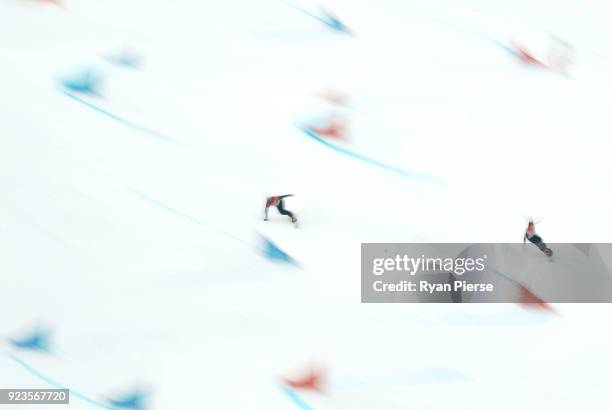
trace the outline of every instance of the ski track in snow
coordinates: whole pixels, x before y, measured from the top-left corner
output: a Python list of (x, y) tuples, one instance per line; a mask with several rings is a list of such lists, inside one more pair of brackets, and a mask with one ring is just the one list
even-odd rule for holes
[(136, 195), (142, 199), (158, 207), (163, 209), (168, 212), (190, 221), (206, 228), (233, 240), (242, 244), (250, 247), (254, 247), (256, 245), (229, 232), (215, 226), (211, 225), (183, 212), (173, 208), (136, 190), (132, 190)]
[(314, 410), (314, 408), (309, 405), (292, 389), (288, 387), (282, 386), (280, 386), (281, 391), (288, 397), (291, 402), (295, 404), (299, 409), (304, 410)]
[[(34, 377), (48, 384), (52, 387), (58, 389), (69, 389), (71, 397), (75, 397), (95, 407), (110, 410), (119, 410), (119, 408), (98, 401), (87, 395), (73, 389), (57, 381), (45, 374), (14, 354), (5, 351), (5, 355)], [(283, 386), (279, 386), (279, 388), (295, 406), (303, 410), (314, 410), (314, 408), (309, 405), (291, 388)]]
[(183, 147), (187, 147), (187, 146), (176, 140), (164, 134), (147, 127), (141, 125), (130, 121), (111, 112), (68, 91), (64, 90), (63, 93), (73, 100), (89, 108), (110, 118), (119, 123), (135, 130), (152, 136), (161, 140)]
[[(21, 367), (23, 369), (38, 379), (48, 384), (52, 387), (58, 389), (70, 389), (70, 397), (75, 397), (95, 407), (110, 410), (119, 410), (119, 408), (106, 404), (100, 402), (94, 399), (89, 396), (60, 383), (47, 375), (44, 374), (17, 356), (9, 352), (5, 352), (6, 356)], [(302, 410), (314, 410), (314, 408), (307, 404), (293, 389), (283, 386), (279, 386), (279, 388), (289, 399), (294, 405)]]
[(392, 172), (408, 178), (422, 181), (438, 185), (446, 186), (446, 184), (440, 180), (428, 174), (409, 172), (369, 157), (344, 148), (334, 144), (319, 136), (315, 133), (305, 128), (299, 128), (303, 133), (312, 139), (329, 148), (334, 151), (346, 156), (356, 159), (369, 164)]
[(38, 379), (48, 384), (52, 387), (58, 389), (70, 389), (70, 398), (75, 397), (89, 404), (99, 408), (110, 410), (117, 410), (118, 408), (100, 402), (92, 398), (88, 395), (82, 393), (62, 384), (45, 374), (35, 368), (28, 363), (12, 353), (5, 352), (6, 356), (21, 367), (23, 369)]

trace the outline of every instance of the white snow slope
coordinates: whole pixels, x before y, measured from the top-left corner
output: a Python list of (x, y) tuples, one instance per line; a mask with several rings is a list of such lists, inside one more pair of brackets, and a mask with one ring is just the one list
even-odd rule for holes
[[(61, 7), (40, 1), (6, 0), (0, 4), (0, 292), (0, 388), (71, 388), (71, 409), (113, 408), (108, 399), (139, 388), (148, 391), (147, 410), (227, 409), (609, 409), (612, 360), (608, 305), (555, 305), (553, 314), (509, 304), (468, 305), (360, 304), (360, 242), (520, 242), (528, 215), (542, 220), (537, 229), (548, 242), (609, 242), (612, 238), (610, 181), (612, 54), (609, 2), (436, 0), (416, 3), (398, 0), (330, 1), (325, 3), (356, 35), (334, 32), (306, 12), (321, 13), (316, 3), (275, 1), (64, 0)], [(348, 95), (349, 139), (330, 147), (306, 135), (297, 126), (312, 98), (330, 88)], [(537, 51), (549, 32), (571, 42), (577, 56), (568, 76), (523, 64), (501, 46), (514, 40)], [(315, 362), (326, 368), (325, 393), (284, 391), (280, 380)], [(97, 97), (65, 93), (60, 81), (87, 67), (104, 77)], [(273, 211), (270, 223), (261, 222), (265, 195), (294, 193), (287, 206), (298, 210), (301, 227), (296, 229)], [(15, 348), (9, 341), (38, 328), (50, 330), (50, 354)], [(299, 262), (299, 266), (271, 262), (260, 254), (260, 234), (270, 238)], [(112, 65), (104, 57), (129, 49), (143, 57), (138, 70)], [(59, 406), (7, 405), (1, 408), (42, 409)]]

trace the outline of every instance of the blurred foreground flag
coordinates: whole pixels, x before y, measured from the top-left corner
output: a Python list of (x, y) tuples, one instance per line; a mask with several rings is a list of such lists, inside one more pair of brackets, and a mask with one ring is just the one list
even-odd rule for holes
[(323, 369), (313, 365), (308, 369), (300, 374), (299, 376), (292, 378), (283, 378), (283, 382), (289, 387), (296, 389), (314, 391), (319, 392), (323, 392), (324, 388), (323, 387), (325, 375)]
[(133, 391), (126, 393), (118, 397), (107, 400), (113, 407), (122, 409), (139, 410), (145, 410), (149, 407), (146, 404), (147, 398), (147, 394), (143, 391), (138, 389)]
[(9, 339), (12, 346), (19, 349), (43, 352), (50, 352), (50, 331), (43, 329), (37, 327), (33, 330), (18, 338), (13, 338)]
[(278, 246), (273, 242), (267, 238), (262, 236), (261, 238), (263, 242), (262, 248), (261, 249), (264, 256), (268, 259), (272, 261), (292, 264), (298, 266), (297, 261), (284, 251)]

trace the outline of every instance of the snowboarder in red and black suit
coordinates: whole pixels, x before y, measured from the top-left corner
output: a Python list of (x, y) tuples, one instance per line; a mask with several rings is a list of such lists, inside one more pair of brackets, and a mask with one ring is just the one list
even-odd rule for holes
[(539, 235), (536, 234), (534, 221), (530, 220), (524, 235), (523, 242), (525, 242), (525, 238), (534, 244), (543, 252), (548, 256), (552, 256), (552, 250), (549, 248), (547, 246)]
[(284, 208), (284, 203), (283, 199), (287, 197), (293, 196), (293, 194), (286, 194), (288, 195), (274, 196), (268, 197), (266, 201), (265, 212), (265, 216), (264, 220), (267, 221), (269, 220), (268, 216), (268, 212), (269, 208), (275, 206), (280, 214), (289, 216), (292, 222), (293, 223), (297, 222), (297, 219), (293, 213), (289, 211)]

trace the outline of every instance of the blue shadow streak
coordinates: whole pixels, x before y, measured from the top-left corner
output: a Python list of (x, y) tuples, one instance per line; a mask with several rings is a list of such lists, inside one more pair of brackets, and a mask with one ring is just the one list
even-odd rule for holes
[(487, 268), (500, 277), (506, 280), (515, 285), (520, 285), (520, 283), (519, 282), (508, 275), (495, 269), (495, 268), (488, 266), (487, 267)]
[(351, 30), (343, 23), (337, 18), (333, 16), (327, 16), (327, 19), (323, 18), (304, 9), (295, 5), (291, 5), (289, 6), (311, 17), (335, 31), (344, 33), (351, 34)]
[(45, 382), (58, 389), (69, 389), (71, 397), (75, 397), (90, 404), (103, 409), (112, 410), (118, 410), (118, 408), (102, 403), (87, 396), (72, 389), (71, 389), (52, 379), (48, 376), (40, 372), (36, 369), (18, 357), (10, 353), (6, 352), (6, 355), (24, 369), (37, 378)]
[(299, 129), (312, 139), (341, 154), (345, 155), (384, 169), (412, 179), (420, 180), (442, 186), (446, 186), (446, 183), (428, 174), (408, 172), (396, 167), (341, 147), (333, 144), (309, 130), (305, 128), (301, 128)]
[(117, 122), (136, 130), (140, 132), (148, 134), (154, 137), (179, 146), (185, 147), (185, 145), (165, 135), (154, 130), (132, 122), (127, 120), (112, 113), (80, 97), (63, 89), (63, 93), (70, 98), (116, 121)]
[(150, 197), (136, 190), (132, 189), (135, 194), (144, 200), (158, 207), (192, 222), (221, 234), (245, 245), (254, 246), (254, 245), (247, 241), (224, 230), (197, 219), (183, 212), (170, 207), (169, 206)]
[(296, 392), (288, 387), (283, 386), (282, 385), (281, 390), (296, 406), (302, 410), (313, 410), (315, 409), (302, 400)]

